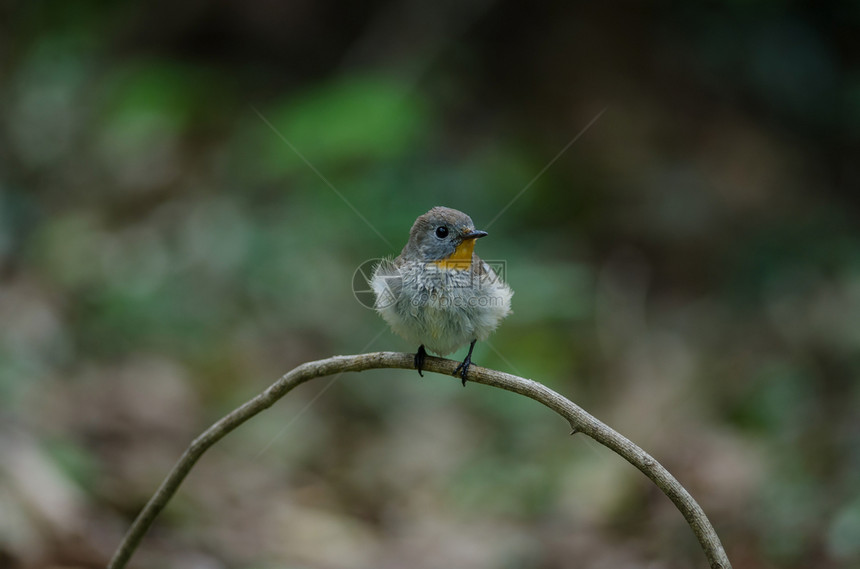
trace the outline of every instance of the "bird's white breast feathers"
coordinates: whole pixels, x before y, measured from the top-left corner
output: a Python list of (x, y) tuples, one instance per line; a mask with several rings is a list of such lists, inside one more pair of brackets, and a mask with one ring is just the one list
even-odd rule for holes
[(423, 344), (429, 350), (440, 355), (446, 355), (475, 339), (484, 341), (510, 311), (511, 290), (486, 263), (482, 262), (481, 271), (475, 267), (463, 270), (454, 270), (442, 268), (432, 263), (406, 262), (398, 266), (389, 261), (381, 261), (369, 282), (376, 295), (376, 310), (398, 335), (415, 344)]

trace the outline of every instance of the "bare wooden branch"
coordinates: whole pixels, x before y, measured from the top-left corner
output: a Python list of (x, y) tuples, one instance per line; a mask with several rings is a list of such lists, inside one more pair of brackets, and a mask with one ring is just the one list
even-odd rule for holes
[[(164, 509), (187, 475), (206, 450), (238, 426), (270, 406), (297, 386), (312, 379), (345, 372), (387, 368), (414, 369), (413, 354), (390, 352), (372, 353), (335, 357), (303, 364), (284, 375), (263, 392), (239, 407), (212, 425), (192, 442), (135, 520), (117, 549), (108, 567), (112, 569), (124, 568), (157, 516)], [(499, 388), (526, 396), (550, 408), (569, 422), (572, 433), (583, 433), (617, 453), (647, 476), (664, 492), (680, 511), (698, 539), (712, 569), (730, 569), (731, 565), (712, 525), (699, 505), (679, 482), (657, 461), (634, 443), (592, 416), (572, 402), (538, 382), (501, 372), (472, 365), (469, 371), (469, 381)], [(448, 375), (452, 374), (458, 362), (427, 356), (423, 370)]]

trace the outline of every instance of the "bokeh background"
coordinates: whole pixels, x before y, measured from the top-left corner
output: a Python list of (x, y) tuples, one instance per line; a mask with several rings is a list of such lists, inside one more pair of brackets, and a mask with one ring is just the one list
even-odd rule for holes
[[(860, 566), (860, 9), (856, 2), (619, 3), (395, 0), (365, 3), (299, 0), (103, 2), (3, 2), (0, 26), (0, 568), (101, 568), (136, 514), (191, 439), (209, 424), (303, 361), (371, 350), (412, 350), (353, 297), (353, 273), (365, 260), (398, 254), (414, 218), (436, 204), (462, 209), (491, 234), (477, 248), (483, 258), (505, 262), (515, 312), (474, 355), (477, 363), (543, 381), (632, 438), (667, 466), (704, 506), (737, 568), (850, 568)], [(375, 371), (307, 384), (217, 445), (198, 465), (136, 554), (134, 567), (214, 569), (517, 568), (678, 568), (707, 566), (692, 533), (667, 498), (628, 463), (582, 436), (569, 437), (566, 422), (530, 400), (450, 378), (395, 371)]]

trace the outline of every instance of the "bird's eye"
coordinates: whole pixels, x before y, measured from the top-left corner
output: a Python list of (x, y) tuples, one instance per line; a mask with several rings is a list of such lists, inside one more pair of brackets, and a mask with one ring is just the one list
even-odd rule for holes
[(447, 227), (443, 226), (439, 226), (435, 231), (435, 234), (438, 238), (443, 239), (448, 236), (449, 231)]

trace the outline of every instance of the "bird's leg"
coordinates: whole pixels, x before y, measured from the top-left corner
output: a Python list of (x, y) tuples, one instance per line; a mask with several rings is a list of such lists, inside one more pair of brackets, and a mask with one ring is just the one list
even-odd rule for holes
[(425, 358), (427, 354), (425, 350), (423, 343), (419, 347), (414, 357), (414, 364), (420, 376), (423, 377), (422, 371)]
[(462, 380), (463, 387), (465, 386), (467, 377), (468, 370), (471, 364), (471, 358), (472, 354), (476, 341), (476, 339), (470, 343), (470, 347), (468, 353), (462, 363), (458, 365), (453, 374), (455, 377), (459, 374)]

